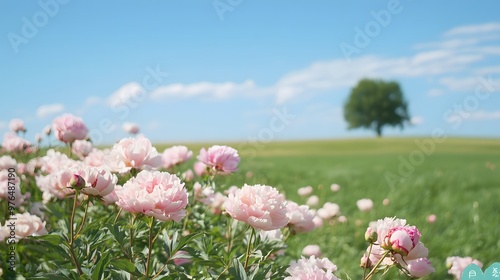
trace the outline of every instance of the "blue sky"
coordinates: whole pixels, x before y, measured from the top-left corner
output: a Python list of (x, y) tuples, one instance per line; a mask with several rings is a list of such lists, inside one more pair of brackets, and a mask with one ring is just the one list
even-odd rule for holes
[(7, 132), (10, 118), (22, 118), (28, 129), (26, 136), (29, 141), (57, 116), (63, 113), (71, 113), (83, 117), (96, 143), (111, 143), (128, 135), (121, 129), (123, 122), (134, 122), (140, 125), (142, 133), (156, 142), (231, 141), (261, 141), (301, 139), (374, 137), (373, 130), (347, 130), (342, 110), (351, 88), (364, 77), (399, 81), (408, 100), (413, 125), (403, 130), (384, 129), (386, 136), (429, 136), (438, 130), (449, 136), (484, 137), (500, 137), (500, 2), (496, 1), (301, 1), (257, 1), (235, 0), (200, 1), (105, 1), (41, 0), (37, 1), (0, 1), (0, 68), (2, 100), (0, 109), (0, 134)]

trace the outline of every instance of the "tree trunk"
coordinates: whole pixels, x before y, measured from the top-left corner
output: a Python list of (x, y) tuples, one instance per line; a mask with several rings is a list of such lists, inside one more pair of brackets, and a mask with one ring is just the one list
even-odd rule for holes
[(376, 128), (376, 133), (378, 138), (380, 138), (382, 135), (382, 127), (381, 125), (377, 125)]

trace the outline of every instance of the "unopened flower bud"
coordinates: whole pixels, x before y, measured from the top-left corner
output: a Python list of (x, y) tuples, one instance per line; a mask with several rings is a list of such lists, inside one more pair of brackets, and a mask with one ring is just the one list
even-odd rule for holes
[(85, 181), (81, 176), (77, 174), (73, 174), (73, 175), (69, 183), (71, 187), (78, 190), (83, 188), (83, 186), (84, 188), (86, 183)]
[(374, 243), (377, 241), (378, 235), (376, 231), (373, 231), (373, 229), (369, 227), (368, 227), (365, 233), (365, 240), (368, 242), (373, 244)]

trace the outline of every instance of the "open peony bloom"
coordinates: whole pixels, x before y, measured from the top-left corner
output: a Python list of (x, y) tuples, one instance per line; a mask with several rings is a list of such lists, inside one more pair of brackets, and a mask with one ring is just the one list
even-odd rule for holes
[(483, 267), (483, 263), (478, 260), (474, 259), (470, 257), (465, 257), (451, 256), (453, 257), (448, 257), (446, 260), (446, 265), (448, 268), (448, 272), (451, 276), (452, 274), (456, 280), (460, 280), (463, 270), (469, 265), (473, 263), (477, 265), (481, 268)]
[(193, 153), (185, 146), (174, 146), (164, 150), (162, 154), (162, 166), (165, 168), (170, 168), (176, 165), (182, 164), (184, 162), (190, 159), (191, 158)]
[(326, 258), (318, 259), (313, 255), (307, 259), (303, 257), (297, 261), (292, 261), (286, 271), (290, 276), (286, 277), (285, 280), (305, 280), (309, 279), (320, 280), (339, 280), (333, 273), (338, 269), (331, 261)]
[(407, 269), (411, 276), (415, 278), (420, 278), (428, 275), (431, 273), (435, 272), (435, 270), (432, 266), (430, 261), (426, 258), (420, 258), (413, 260), (409, 260), (407, 263)]
[(315, 228), (314, 218), (316, 217), (315, 213), (309, 209), (309, 206), (305, 205), (299, 206), (297, 203), (289, 201), (286, 207), (287, 209), (287, 214), (290, 220), (288, 224), (291, 230), (295, 233), (299, 233), (311, 231)]
[(82, 119), (73, 115), (69, 114), (65, 114), (54, 119), (52, 125), (52, 129), (56, 137), (61, 141), (65, 143), (72, 143), (76, 140), (84, 140), (87, 136), (88, 130)]
[(237, 151), (234, 148), (226, 146), (214, 145), (207, 150), (203, 147), (200, 151), (200, 155), (196, 158), (208, 166), (213, 168), (219, 172), (224, 174), (228, 174), (237, 171), (237, 167), (240, 161), (240, 158)]
[(87, 156), (92, 152), (93, 148), (93, 146), (91, 142), (86, 140), (75, 140), (72, 145), (72, 152), (76, 155), (81, 159), (85, 158)]
[(15, 118), (16, 119), (12, 119), (9, 123), (9, 126), (10, 130), (16, 133), (21, 132), (26, 132), (26, 129), (23, 120)]
[(140, 129), (139, 125), (135, 123), (130, 122), (127, 122), (123, 123), (122, 127), (125, 132), (135, 135), (139, 133)]
[(24, 152), (24, 151), (28, 152), (30, 147), (31, 147), (31, 143), (23, 138), (11, 132), (5, 134), (4, 139), (2, 143), (2, 147), (5, 151), (10, 152)]
[[(45, 227), (45, 222), (42, 221), (40, 217), (28, 213), (18, 214), (12, 215), (11, 220), (15, 220), (15, 238), (17, 241), (24, 238), (31, 236), (39, 236), (47, 234)], [(9, 227), (9, 221), (6, 222), (4, 227)]]
[(304, 247), (302, 251), (302, 255), (309, 256), (311, 256), (320, 257), (322, 253), (321, 252), (321, 248), (318, 246), (320, 245), (312, 244)]
[(119, 172), (123, 174), (128, 172), (133, 168), (137, 170), (153, 170), (159, 168), (161, 164), (161, 157), (151, 143), (149, 139), (142, 137), (135, 138), (124, 138), (114, 145), (108, 157), (109, 165), (113, 171)]
[(389, 231), (385, 237), (382, 246), (382, 248), (392, 251), (399, 254), (403, 256), (407, 256), (410, 251), (419, 243), (420, 237), (420, 233), (415, 226), (399, 226), (389, 230)]
[(93, 196), (98, 196), (102, 197), (108, 195), (113, 191), (116, 184), (118, 180), (115, 175), (105, 170), (96, 167), (88, 166), (87, 167), (80, 169), (76, 174), (80, 175), (83, 179), (85, 184), (81, 191), (82, 193)]
[(240, 189), (236, 189), (230, 192), (227, 199), (224, 204), (226, 210), (232, 218), (247, 223), (256, 229), (265, 230), (273, 230), (281, 228), (287, 225), (289, 221), (287, 214), (286, 201), (283, 195), (279, 193), (276, 189), (270, 186), (262, 185), (245, 185)]
[(356, 204), (357, 204), (358, 209), (363, 212), (368, 212), (372, 210), (374, 205), (372, 200), (370, 199), (361, 199), (359, 200), (358, 200)]
[(172, 175), (167, 172), (151, 171), (144, 170), (139, 173), (128, 181), (120, 188), (115, 191), (118, 198), (117, 205), (127, 211), (134, 213), (142, 213), (148, 216), (152, 216), (162, 221), (168, 221), (173, 220), (178, 222), (186, 215), (185, 208), (188, 202), (188, 195), (184, 185), (176, 175)]

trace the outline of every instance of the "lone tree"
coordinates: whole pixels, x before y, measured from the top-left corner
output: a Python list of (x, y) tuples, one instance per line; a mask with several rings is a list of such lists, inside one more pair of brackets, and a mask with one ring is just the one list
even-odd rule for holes
[(362, 79), (352, 90), (348, 100), (344, 107), (344, 118), (349, 124), (348, 129), (352, 129), (361, 127), (375, 130), (378, 137), (382, 136), (382, 128), (385, 126), (400, 126), (401, 130), (407, 122), (408, 124), (410, 119), (407, 108), (407, 103), (404, 98), (403, 94), (398, 83), (393, 81), (386, 82), (382, 80)]

